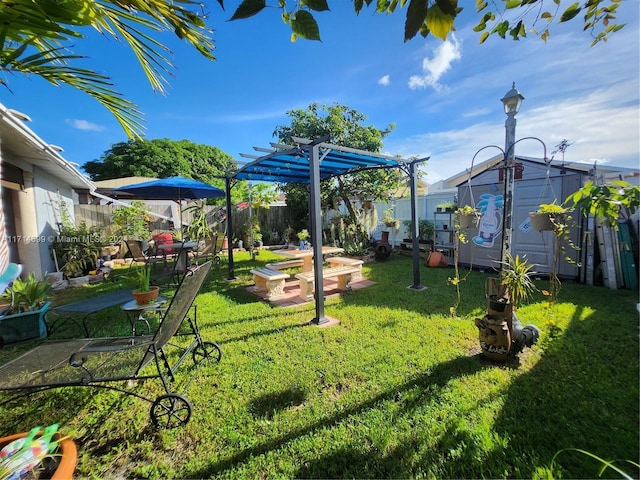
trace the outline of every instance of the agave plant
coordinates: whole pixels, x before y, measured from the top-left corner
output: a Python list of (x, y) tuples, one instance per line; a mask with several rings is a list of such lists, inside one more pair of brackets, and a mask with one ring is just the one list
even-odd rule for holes
[(536, 273), (533, 271), (535, 265), (529, 263), (527, 259), (518, 255), (514, 257), (509, 255), (506, 262), (502, 262), (502, 269), (500, 277), (500, 284), (505, 287), (511, 303), (515, 306), (528, 299), (533, 292), (538, 291), (531, 277)]

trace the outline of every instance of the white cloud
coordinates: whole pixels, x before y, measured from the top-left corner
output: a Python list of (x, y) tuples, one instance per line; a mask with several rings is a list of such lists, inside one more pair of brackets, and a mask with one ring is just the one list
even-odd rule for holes
[(104, 131), (106, 127), (85, 120), (75, 119), (67, 119), (66, 123), (77, 129), (81, 130), (90, 131)]
[(450, 69), (453, 62), (461, 59), (461, 44), (457, 41), (456, 37), (452, 34), (451, 39), (439, 44), (435, 50), (433, 58), (424, 58), (422, 66), (423, 76), (414, 75), (410, 77), (408, 84), (409, 88), (413, 89), (431, 87), (437, 91), (442, 89), (442, 85), (439, 82), (441, 77)]
[(385, 75), (378, 80), (378, 84), (384, 86), (388, 86), (390, 83), (390, 75)]

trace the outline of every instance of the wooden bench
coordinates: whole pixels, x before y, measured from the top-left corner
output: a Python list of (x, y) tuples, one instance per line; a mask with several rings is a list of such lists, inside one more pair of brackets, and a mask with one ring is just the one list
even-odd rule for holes
[(261, 292), (266, 292), (266, 300), (275, 300), (284, 296), (284, 292), (285, 280), (289, 278), (288, 274), (265, 267), (264, 268), (254, 269), (250, 271), (252, 273), (256, 291)]
[(334, 268), (338, 266), (343, 265), (358, 267), (358, 272), (352, 274), (351, 281), (358, 281), (362, 280), (362, 270), (363, 260), (345, 257), (336, 256), (330, 257), (325, 260), (329, 263), (330, 267)]
[[(360, 268), (357, 266), (341, 265), (336, 267), (323, 269), (322, 274), (324, 279), (337, 277), (338, 281), (338, 290), (342, 291), (346, 291), (350, 289), (351, 276), (360, 272)], [(300, 287), (300, 298), (305, 301), (309, 301), (313, 299), (314, 283), (315, 280), (313, 271), (295, 274), (295, 277), (299, 279)]]
[[(266, 268), (279, 271), (283, 269), (289, 268), (302, 267), (305, 262), (301, 259), (295, 259), (293, 260), (276, 262), (267, 264)], [(293, 277), (293, 274), (290, 276)]]

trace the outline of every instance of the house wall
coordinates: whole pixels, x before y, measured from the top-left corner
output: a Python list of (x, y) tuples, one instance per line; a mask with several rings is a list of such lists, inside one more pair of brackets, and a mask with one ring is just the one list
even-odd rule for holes
[[(570, 171), (560, 175), (560, 169), (551, 167), (547, 176), (547, 167), (525, 161), (522, 179), (514, 181), (512, 227), (513, 233), (511, 251), (512, 256), (526, 256), (529, 262), (536, 265), (535, 271), (545, 274), (551, 271), (554, 232), (540, 232), (531, 230), (529, 222), (529, 212), (535, 212), (541, 203), (562, 203), (563, 199), (581, 187), (583, 174)], [(482, 217), (478, 226), (472, 227), (467, 231), (468, 242), (459, 246), (459, 262), (463, 265), (491, 269), (499, 269), (501, 260), (503, 205), (498, 205), (496, 218), (498, 227), (492, 242), (482, 241), (487, 235), (481, 233)], [(498, 169), (484, 172), (471, 180), (471, 189), (467, 181), (460, 185), (458, 191), (458, 206), (467, 205), (480, 206), (483, 199), (482, 195), (489, 195), (499, 198), (504, 195), (504, 183), (499, 178)], [(558, 275), (567, 278), (576, 278), (579, 273), (578, 265), (580, 252), (565, 244), (558, 270)], [(578, 211), (573, 213), (575, 224), (570, 230), (571, 241), (577, 245), (581, 236), (580, 215)], [(565, 256), (571, 258), (572, 262), (566, 261)], [(491, 224), (490, 220), (483, 225)]]
[[(23, 162), (21, 166), (23, 171), (24, 189), (19, 189), (3, 187), (5, 218), (11, 261), (22, 264), (24, 276), (32, 272), (39, 278), (46, 272), (55, 271), (55, 266), (48, 249), (52, 240), (57, 234), (57, 223), (60, 214), (53, 209), (58, 208), (58, 193), (66, 202), (68, 210), (73, 208), (73, 193), (71, 187), (42, 169)], [(72, 210), (69, 218), (73, 218)]]
[(58, 224), (62, 221), (61, 214), (62, 202), (64, 202), (70, 219), (74, 219), (73, 208), (73, 189), (62, 180), (53, 176), (47, 172), (36, 167), (33, 172), (34, 196), (36, 215), (36, 228), (38, 237), (47, 241), (37, 243), (38, 251), (38, 265), (34, 267), (33, 271), (40, 276), (47, 272), (56, 272), (56, 267), (49, 249), (52, 240), (58, 233)]

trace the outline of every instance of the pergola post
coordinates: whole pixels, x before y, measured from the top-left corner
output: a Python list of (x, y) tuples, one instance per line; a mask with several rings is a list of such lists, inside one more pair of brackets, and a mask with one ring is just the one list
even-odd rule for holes
[(419, 239), (418, 237), (419, 231), (417, 209), (418, 208), (417, 181), (417, 172), (416, 163), (421, 162), (426, 160), (417, 160), (409, 163), (409, 175), (411, 198), (411, 213), (412, 229), (413, 273), (413, 283), (409, 288), (416, 290), (422, 290), (427, 288), (420, 283), (420, 262)]
[(226, 175), (225, 180), (226, 199), (227, 219), (227, 229), (228, 251), (228, 273), (227, 280), (231, 281), (235, 279), (233, 252), (232, 231), (232, 214), (231, 191), (231, 177)]
[(329, 137), (323, 137), (313, 142), (309, 145), (308, 156), (310, 175), (310, 206), (309, 210), (311, 231), (313, 246), (314, 281), (315, 289), (314, 296), (316, 313), (312, 323), (317, 325), (321, 325), (330, 321), (325, 317), (324, 310), (324, 291), (322, 265), (323, 264), (322, 243), (321, 201), (320, 192), (320, 150), (319, 143), (326, 141)]

